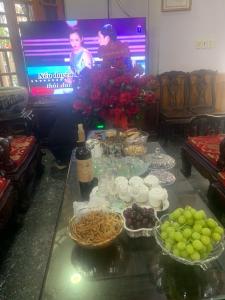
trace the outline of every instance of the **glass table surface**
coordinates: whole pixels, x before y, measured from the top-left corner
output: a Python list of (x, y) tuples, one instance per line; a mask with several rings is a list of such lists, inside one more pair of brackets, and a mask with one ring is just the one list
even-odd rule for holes
[[(41, 292), (40, 299), (53, 300), (105, 300), (146, 300), (155, 299), (159, 300), (168, 299), (174, 300), (181, 299), (225, 299), (225, 257), (224, 252), (219, 259), (209, 264), (206, 271), (197, 266), (190, 266), (184, 265), (163, 254), (161, 250), (155, 242), (154, 237), (133, 239), (128, 237), (125, 232), (109, 247), (97, 250), (89, 250), (81, 248), (70, 239), (68, 233), (68, 223), (73, 214), (73, 201), (79, 199), (79, 190), (76, 178), (76, 168), (74, 156), (72, 155), (63, 199), (57, 222), (55, 235)], [(208, 215), (212, 215), (212, 213), (201, 198), (176, 167), (173, 171), (177, 179), (173, 185), (167, 187), (170, 204), (169, 211), (187, 204), (199, 209), (204, 209)], [(155, 147), (159, 147), (159, 143), (150, 143), (151, 153)]]

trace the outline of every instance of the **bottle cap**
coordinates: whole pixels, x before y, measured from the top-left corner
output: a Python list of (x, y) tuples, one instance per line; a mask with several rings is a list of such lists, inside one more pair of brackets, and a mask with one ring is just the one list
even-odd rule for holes
[(85, 133), (83, 128), (83, 124), (79, 123), (81, 124), (78, 124), (78, 142), (84, 142), (85, 140)]
[(81, 130), (79, 129), (83, 130), (83, 125), (84, 124), (80, 123), (78, 125), (78, 130)]

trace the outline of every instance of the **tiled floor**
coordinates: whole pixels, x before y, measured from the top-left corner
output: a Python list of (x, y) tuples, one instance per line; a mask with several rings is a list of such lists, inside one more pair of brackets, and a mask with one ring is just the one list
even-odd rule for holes
[(54, 231), (58, 212), (62, 200), (66, 175), (66, 171), (54, 172), (51, 167), (53, 158), (48, 152), (43, 159), (45, 167), (44, 173), (37, 187), (29, 209), (25, 215), (24, 224), (15, 234), (10, 236), (1, 243), (0, 248), (0, 300), (25, 300), (38, 299), (39, 294), (41, 287)]
[[(0, 248), (0, 300), (25, 300), (38, 299), (42, 283), (50, 249), (58, 212), (61, 204), (66, 176), (66, 170), (56, 172), (51, 169), (53, 158), (49, 152), (44, 158), (45, 170), (32, 200), (30, 208), (26, 214), (23, 227), (14, 234), (10, 236), (1, 243)], [(193, 173), (189, 181), (197, 192), (207, 201), (206, 195), (208, 186), (208, 181), (203, 178), (193, 169)], [(165, 150), (170, 154), (175, 157), (179, 169), (181, 163), (180, 156), (180, 142), (174, 142), (169, 144)], [(220, 218), (224, 215), (220, 209)]]

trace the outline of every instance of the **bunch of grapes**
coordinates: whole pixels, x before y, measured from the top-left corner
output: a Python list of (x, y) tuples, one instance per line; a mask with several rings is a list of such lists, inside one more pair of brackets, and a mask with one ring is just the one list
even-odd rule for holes
[(189, 206), (184, 207), (186, 208), (178, 208), (172, 212), (169, 216), (168, 220), (163, 222), (160, 227), (160, 234), (162, 239), (164, 243), (165, 248), (176, 256), (184, 258), (189, 260), (194, 261), (207, 258), (215, 245), (217, 243), (221, 241), (224, 233), (224, 229), (212, 218), (208, 218), (203, 210), (197, 210)]
[(127, 208), (123, 213), (124, 216), (126, 221), (126, 226), (131, 229), (150, 228), (154, 227), (156, 220), (156, 218), (154, 214), (154, 209), (152, 208), (141, 207), (134, 203), (131, 208)]

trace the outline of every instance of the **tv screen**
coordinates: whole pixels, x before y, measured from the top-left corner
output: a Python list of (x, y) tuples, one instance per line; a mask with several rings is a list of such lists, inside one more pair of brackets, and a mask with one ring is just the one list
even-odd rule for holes
[(30, 94), (33, 96), (42, 96), (68, 94), (73, 92), (76, 81), (84, 68), (101, 68), (104, 62), (104, 50), (110, 40), (116, 41), (111, 49), (116, 56), (120, 51), (127, 58), (127, 66), (140, 65), (144, 75), (146, 68), (146, 22), (145, 18), (119, 18), (117, 19), (104, 19), (61, 21), (25, 22), (20, 24), (21, 37), (28, 81)]

